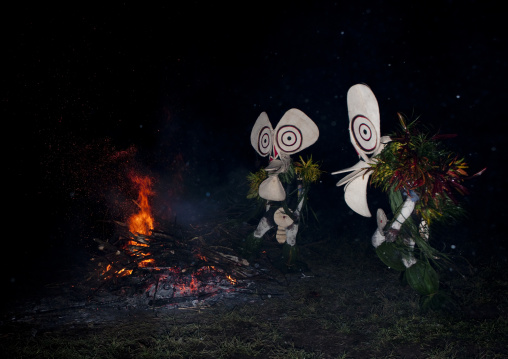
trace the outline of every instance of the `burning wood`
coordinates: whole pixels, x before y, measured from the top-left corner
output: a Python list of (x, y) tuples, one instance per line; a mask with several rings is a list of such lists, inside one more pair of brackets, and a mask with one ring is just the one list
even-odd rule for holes
[[(143, 236), (142, 239), (146, 244), (141, 242), (139, 236), (132, 236), (132, 233), (126, 230), (126, 225), (122, 223), (114, 222), (119, 225), (118, 230), (120, 233), (117, 239), (111, 243), (98, 239), (93, 239), (99, 244), (98, 248), (104, 253), (103, 257), (107, 258), (108, 262), (121, 263), (126, 266), (135, 265), (140, 268), (149, 268), (155, 270), (163, 268), (185, 266), (188, 271), (190, 267), (195, 268), (201, 265), (217, 266), (226, 271), (230, 270), (234, 267), (245, 267), (245, 275), (242, 277), (248, 277), (253, 275), (247, 273), (247, 269), (249, 265), (248, 261), (232, 254), (233, 250), (227, 247), (213, 246), (207, 245), (201, 236), (190, 239), (185, 242), (161, 231), (155, 232), (148, 236)], [(235, 272), (240, 272), (238, 268), (234, 268)], [(215, 248), (221, 248), (223, 251), (220, 251)], [(229, 253), (221, 252), (228, 251)]]
[(149, 298), (151, 305), (159, 305), (181, 303), (182, 298), (192, 298), (192, 300), (200, 300), (220, 292), (230, 292), (245, 284), (245, 280), (258, 274), (256, 270), (252, 269), (247, 261), (239, 257), (227, 246), (209, 244), (205, 238), (217, 233), (215, 229), (199, 236), (199, 228), (193, 227), (193, 238), (185, 240), (181, 229), (179, 237), (166, 230), (155, 229), (155, 223), (150, 206), (149, 199), (154, 193), (151, 189), (152, 182), (148, 177), (132, 176), (133, 181), (139, 189), (138, 198), (136, 202), (139, 211), (131, 216), (126, 222), (112, 221), (115, 235), (108, 240), (94, 239), (100, 252), (93, 260), (98, 262), (98, 270), (88, 280), (97, 280), (97, 288), (108, 287), (108, 291), (124, 290), (126, 286), (136, 287), (138, 292), (142, 292), (145, 298)]
[(122, 288), (126, 285), (132, 285), (138, 287), (144, 294), (150, 305), (181, 305), (182, 301), (202, 300), (219, 293), (232, 292), (249, 284), (244, 281), (260, 273), (250, 267), (248, 262), (234, 254), (232, 249), (225, 246), (217, 246), (208, 245), (202, 236), (196, 236), (188, 240), (184, 240), (168, 233), (154, 229), (150, 235), (143, 235), (142, 238), (147, 244), (141, 242), (139, 236), (133, 235), (127, 224), (119, 222), (113, 222), (117, 229), (115, 238), (110, 241), (95, 239), (101, 252), (94, 260), (99, 262), (98, 271), (88, 280), (97, 279), (100, 286), (108, 286), (110, 290), (115, 290), (115, 286)]

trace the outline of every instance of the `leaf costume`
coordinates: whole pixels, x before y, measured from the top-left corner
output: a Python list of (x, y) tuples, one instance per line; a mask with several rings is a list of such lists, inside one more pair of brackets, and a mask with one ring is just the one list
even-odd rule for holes
[[(377, 101), (371, 89), (362, 83), (350, 87), (347, 97), (350, 139), (360, 158), (357, 164), (349, 168), (332, 173), (352, 172), (337, 183), (337, 186), (345, 185), (345, 199), (350, 208), (361, 215), (371, 217), (367, 202), (367, 184), (370, 183), (388, 193), (394, 218), (389, 221), (383, 209), (378, 209), (376, 214), (377, 228), (372, 237), (372, 243), (380, 259), (391, 268), (403, 272), (408, 284), (430, 302), (439, 289), (439, 278), (435, 269), (446, 256), (433, 248), (429, 242), (430, 227), (435, 223), (459, 218), (463, 211), (456, 196), (468, 194), (463, 182), (469, 176), (465, 171), (468, 167), (464, 160), (443, 147), (441, 140), (453, 137), (455, 135), (432, 135), (420, 129), (416, 120), (408, 124), (403, 116), (399, 114), (400, 130), (388, 136), (381, 137), (379, 109)], [(472, 176), (480, 175), (485, 169)]]
[[(249, 198), (258, 198), (266, 200), (266, 210), (253, 235), (256, 238), (260, 238), (273, 227), (277, 226), (276, 240), (281, 244), (286, 243), (293, 247), (296, 241), (300, 219), (300, 213), (305, 202), (309, 184), (319, 178), (320, 173), (319, 169), (311, 159), (306, 162), (302, 159), (299, 163), (293, 164), (290, 156), (301, 151), (315, 143), (319, 136), (319, 130), (315, 123), (304, 113), (297, 109), (290, 109), (283, 116), (275, 128), (273, 128), (265, 112), (261, 113), (254, 125), (251, 134), (251, 144), (258, 154), (264, 157), (269, 156), (269, 162), (268, 166), (254, 174), (249, 174), (250, 185)], [(292, 211), (289, 207), (290, 203), (282, 182), (288, 184), (297, 178), (296, 203)]]

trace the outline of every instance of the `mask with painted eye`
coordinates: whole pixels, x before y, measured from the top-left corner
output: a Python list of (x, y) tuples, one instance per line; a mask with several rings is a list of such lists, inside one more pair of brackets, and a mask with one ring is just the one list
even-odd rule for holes
[(381, 137), (380, 132), (380, 117), (378, 103), (372, 91), (368, 86), (361, 84), (357, 84), (350, 88), (347, 95), (350, 140), (359, 156), (361, 161), (349, 168), (334, 172), (332, 174), (351, 172), (337, 183), (337, 186), (345, 185), (345, 200), (349, 207), (359, 214), (367, 217), (371, 216), (367, 203), (367, 197), (366, 193), (370, 172), (365, 173), (365, 170), (369, 168), (369, 164), (373, 162), (372, 157), (380, 153), (390, 140), (388, 136)]
[(357, 148), (362, 152), (366, 154), (372, 154), (376, 149), (379, 145), (378, 131), (375, 126), (368, 118), (361, 115), (357, 115), (352, 119), (350, 123), (350, 127), (351, 135)]
[(259, 155), (264, 157), (269, 156), (270, 164), (264, 169), (269, 173), (269, 178), (260, 185), (259, 195), (267, 200), (280, 201), (285, 199), (285, 193), (279, 180), (276, 175), (284, 172), (288, 169), (290, 162), (290, 155), (297, 153), (310, 146), (318, 140), (319, 132), (317, 125), (304, 113), (297, 109), (290, 109), (283, 116), (275, 128), (273, 128), (266, 113), (261, 113), (255, 123), (251, 132), (251, 143), (253, 147)]
[(372, 155), (377, 154), (380, 147), (380, 117), (378, 103), (373, 93), (367, 85), (359, 84), (350, 88), (347, 95), (347, 99), (349, 122), (350, 139), (358, 154), (367, 163), (369, 159), (368, 155)]

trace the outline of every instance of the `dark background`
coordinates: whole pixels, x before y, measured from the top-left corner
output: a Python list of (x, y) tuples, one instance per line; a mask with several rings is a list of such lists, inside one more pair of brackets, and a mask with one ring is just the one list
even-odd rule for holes
[[(2, 15), (2, 62), (1, 101), (4, 143), (4, 223), (2, 283), (16, 286), (61, 264), (82, 266), (103, 220), (123, 220), (134, 210), (131, 201), (137, 197), (127, 175), (133, 171), (155, 178), (157, 221), (177, 220), (182, 223), (198, 222), (223, 203), (227, 188), (246, 193), (245, 174), (267, 164), (250, 145), (250, 131), (258, 115), (266, 110), (274, 127), (287, 109), (297, 107), (311, 117), (321, 130), (318, 142), (300, 154), (321, 161), (326, 174), (311, 196), (312, 206), (331, 215), (330, 231), (354, 231), (357, 225), (375, 227), (375, 220), (353, 215), (343, 201), (343, 190), (334, 186), (340, 177), (329, 173), (356, 164), (357, 158), (349, 139), (346, 100), (347, 89), (358, 82), (370, 85), (380, 104), (382, 133), (386, 135), (397, 128), (397, 111), (446, 133), (459, 134), (448, 145), (467, 158), (471, 174), (488, 166), (486, 174), (467, 183), (472, 194), (464, 200), (471, 216), (456, 231), (456, 244), (474, 242), (465, 254), (474, 257), (495, 255), (506, 262), (505, 157), (506, 87), (506, 21), (498, 2), (480, 1), (398, 2), (370, 1), (274, 1), (268, 4), (260, 2), (240, 2), (226, 6), (215, 2), (188, 2), (184, 5), (137, 6), (121, 3), (104, 7), (77, 5), (42, 6), (5, 11)], [(371, 211), (386, 204), (370, 203)]]

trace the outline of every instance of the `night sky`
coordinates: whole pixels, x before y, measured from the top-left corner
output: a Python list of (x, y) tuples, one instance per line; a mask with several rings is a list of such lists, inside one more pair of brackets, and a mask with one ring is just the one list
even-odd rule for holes
[(506, 226), (504, 157), (506, 90), (506, 21), (498, 2), (476, 1), (405, 2), (361, 1), (339, 1), (243, 2), (227, 6), (212, 2), (190, 2), (186, 5), (139, 6), (122, 4), (106, 7), (67, 5), (14, 10), (2, 14), (2, 59), (1, 104), (4, 127), (5, 193), (3, 204), (6, 210), (2, 280), (11, 284), (24, 281), (19, 266), (43, 272), (60, 255), (69, 265), (83, 259), (71, 255), (90, 248), (99, 220), (125, 220), (126, 203), (135, 196), (128, 184), (128, 172), (133, 171), (153, 176), (157, 183), (157, 213), (161, 222), (176, 216), (183, 222), (199, 221), (204, 212), (223, 202), (226, 188), (240, 188), (247, 173), (267, 164), (250, 146), (250, 132), (259, 113), (266, 111), (274, 127), (287, 109), (295, 107), (305, 112), (320, 127), (320, 140), (300, 154), (321, 161), (326, 172), (311, 201), (313, 207), (337, 214), (329, 226), (334, 230), (352, 218), (375, 229), (375, 220), (352, 216), (343, 199), (343, 189), (334, 186), (340, 177), (329, 173), (353, 165), (358, 160), (349, 139), (346, 100), (347, 89), (358, 82), (370, 85), (380, 105), (382, 135), (395, 131), (399, 111), (444, 133), (459, 134), (448, 145), (466, 158), (473, 173), (487, 167), (486, 174), (467, 183), (472, 192), (467, 201), (471, 215), (457, 235), (467, 232), (477, 235), (478, 249), (494, 248), (496, 254), (507, 258), (503, 232)]

